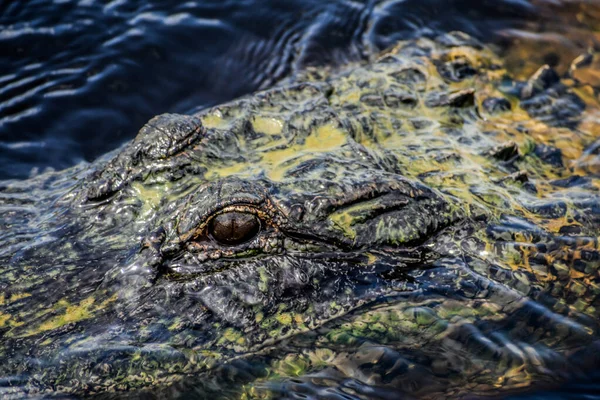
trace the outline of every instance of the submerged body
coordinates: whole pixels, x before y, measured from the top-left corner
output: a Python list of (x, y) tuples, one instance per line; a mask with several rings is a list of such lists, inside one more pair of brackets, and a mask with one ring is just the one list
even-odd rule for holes
[(435, 39), (404, 42), (366, 65), (352, 65), (341, 71), (306, 70), (275, 88), (189, 116), (165, 115), (151, 119), (134, 140), (110, 159), (21, 182), (7, 182), (0, 193), (2, 233), (0, 256), (0, 395), (16, 397), (55, 393), (173, 397), (186, 392), (232, 398), (294, 398), (295, 394), (323, 398), (468, 398), (512, 392), (597, 375), (600, 362), (599, 286), (600, 184), (598, 87), (576, 78), (575, 72), (589, 64), (574, 64), (570, 77), (560, 77), (544, 66), (527, 82), (512, 81), (492, 52), (462, 33), (452, 33)]

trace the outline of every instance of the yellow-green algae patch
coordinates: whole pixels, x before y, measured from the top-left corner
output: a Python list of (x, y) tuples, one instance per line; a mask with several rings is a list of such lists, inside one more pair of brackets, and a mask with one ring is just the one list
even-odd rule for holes
[(30, 297), (32, 295), (29, 293), (24, 292), (20, 293), (16, 293), (12, 294), (9, 300), (10, 303), (20, 300), (24, 298)]
[[(313, 157), (315, 153), (321, 153), (328, 152), (342, 146), (347, 143), (348, 137), (348, 133), (343, 131), (334, 123), (328, 123), (315, 129), (305, 138), (304, 143), (296, 143), (284, 149), (277, 149), (263, 153), (261, 162), (267, 175), (274, 181), (280, 181), (283, 177), (286, 171), (301, 161), (306, 157)], [(290, 163), (293, 158), (294, 162)]]
[(11, 319), (11, 315), (9, 314), (5, 314), (1, 312), (0, 313), (0, 327), (2, 327), (6, 326), (7, 322)]
[(205, 176), (206, 179), (211, 181), (230, 176), (235, 176), (242, 175), (246, 172), (247, 173), (249, 168), (253, 166), (249, 163), (241, 163), (237, 163), (220, 166), (213, 166), (210, 170)]
[(6, 305), (31, 296), (31, 294), (26, 292), (18, 292), (10, 295), (11, 296), (7, 299), (5, 294), (4, 293), (0, 294), (0, 306)]
[(281, 120), (275, 118), (269, 117), (265, 117), (255, 116), (252, 121), (253, 128), (256, 132), (263, 133), (269, 135), (276, 135), (281, 134), (283, 128), (283, 124)]
[(246, 340), (240, 331), (236, 329), (232, 328), (226, 328), (222, 333), (221, 337), (218, 342), (220, 344), (224, 344), (228, 342), (236, 345), (243, 346), (246, 344)]
[(336, 212), (329, 217), (333, 224), (333, 226), (341, 231), (343, 235), (350, 239), (354, 240), (356, 237), (356, 231), (351, 227), (354, 221), (354, 217), (346, 210), (342, 211)]
[(162, 188), (152, 187), (146, 186), (139, 182), (135, 182), (130, 185), (136, 193), (137, 197), (141, 200), (143, 205), (141, 212), (142, 217), (147, 217), (149, 213), (153, 211), (158, 209), (162, 199), (166, 192), (167, 188), (163, 186)]
[(17, 336), (25, 337), (34, 335), (59, 328), (67, 324), (81, 321), (92, 318), (95, 312), (105, 308), (110, 303), (116, 301), (116, 296), (107, 299), (98, 304), (95, 297), (91, 296), (84, 299), (77, 304), (70, 304), (65, 300), (61, 300), (56, 303), (50, 308), (43, 311), (40, 317), (57, 310), (58, 314), (49, 318), (28, 330)]
[(201, 118), (203, 126), (207, 128), (222, 128), (226, 127), (228, 123), (223, 117), (221, 113), (217, 110), (213, 112), (205, 115)]
[[(334, 121), (313, 129), (309, 135), (292, 143), (286, 143), (283, 139), (280, 146), (271, 144), (268, 148), (261, 147), (243, 149), (249, 161), (245, 162), (228, 163), (222, 166), (214, 165), (206, 176), (210, 181), (230, 176), (248, 177), (257, 176), (264, 172), (271, 180), (278, 181), (284, 178), (285, 172), (303, 160), (314, 157), (314, 153), (322, 153), (332, 151), (346, 144), (348, 139), (348, 133), (344, 131)], [(275, 129), (271, 125), (270, 129)]]
[(292, 315), (289, 313), (281, 313), (276, 316), (277, 321), (283, 325), (290, 325), (292, 322)]
[(316, 129), (313, 134), (309, 135), (306, 139), (306, 146), (305, 150), (324, 151), (328, 151), (341, 146), (347, 142), (348, 133), (342, 130), (334, 123), (330, 123), (321, 126)]

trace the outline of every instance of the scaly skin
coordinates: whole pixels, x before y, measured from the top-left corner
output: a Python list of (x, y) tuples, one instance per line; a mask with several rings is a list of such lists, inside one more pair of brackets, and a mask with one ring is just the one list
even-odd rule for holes
[[(600, 262), (600, 182), (598, 89), (543, 67), (527, 82), (511, 81), (495, 54), (464, 34), (452, 33), (434, 40), (405, 41), (366, 65), (351, 65), (338, 72), (319, 68), (302, 72), (277, 87), (190, 116), (164, 115), (154, 118), (114, 157), (22, 182), (3, 182), (0, 193), (0, 336), (0, 394), (6, 398), (50, 394), (165, 397), (188, 391), (201, 396), (236, 398), (282, 398), (296, 393), (333, 398), (468, 398), (512, 392), (595, 375), (599, 364)], [(237, 212), (261, 223), (259, 232), (241, 244), (221, 245), (212, 229), (218, 216)]]

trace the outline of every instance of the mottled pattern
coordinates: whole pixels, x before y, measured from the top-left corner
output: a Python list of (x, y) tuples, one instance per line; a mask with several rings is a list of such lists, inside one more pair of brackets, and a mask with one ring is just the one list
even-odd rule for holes
[[(404, 42), (365, 65), (350, 65), (341, 70), (308, 69), (269, 90), (189, 116), (161, 114), (142, 128), (136, 139), (111, 158), (22, 182), (4, 182), (0, 188), (0, 336), (0, 394), (8, 398), (57, 391), (61, 393), (173, 397), (181, 393), (232, 398), (420, 398), (441, 399), (493, 395), (595, 376), (600, 364), (600, 250), (600, 181), (598, 88), (577, 79), (575, 73), (594, 63), (575, 63), (566, 77), (543, 65), (528, 81), (512, 81), (494, 53), (463, 33), (451, 33), (435, 39)], [(253, 214), (261, 231), (249, 241), (232, 245), (219, 244), (210, 231), (214, 216), (230, 212)]]

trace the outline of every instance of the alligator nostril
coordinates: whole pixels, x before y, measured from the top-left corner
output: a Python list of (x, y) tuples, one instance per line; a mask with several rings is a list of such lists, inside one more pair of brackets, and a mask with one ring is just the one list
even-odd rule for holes
[(138, 150), (135, 155), (136, 161), (165, 159), (177, 153), (187, 146), (189, 146), (200, 138), (205, 130), (199, 118), (192, 116), (173, 114), (163, 114), (153, 118), (143, 127), (135, 138), (134, 143), (139, 143)]

